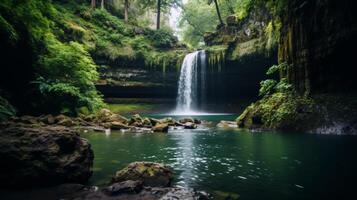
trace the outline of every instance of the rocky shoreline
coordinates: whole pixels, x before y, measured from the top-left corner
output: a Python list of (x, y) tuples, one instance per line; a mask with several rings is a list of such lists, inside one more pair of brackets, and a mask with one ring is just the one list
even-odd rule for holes
[(133, 115), (129, 118), (113, 113), (106, 109), (101, 109), (98, 113), (90, 115), (82, 115), (78, 117), (70, 117), (63, 115), (54, 116), (52, 115), (43, 115), (38, 117), (30, 116), (12, 117), (7, 121), (0, 124), (1, 127), (20, 127), (39, 128), (37, 129), (48, 127), (63, 127), (72, 128), (79, 131), (104, 131), (108, 129), (118, 131), (132, 133), (152, 133), (157, 132), (168, 133), (169, 128), (176, 129), (195, 129), (201, 126), (208, 126), (212, 123), (192, 118), (185, 118), (178, 120), (176, 120), (170, 117), (160, 119), (143, 117), (138, 114)]
[[(42, 190), (46, 193), (54, 193), (61, 199), (89, 200), (94, 199), (128, 199), (132, 200), (141, 199), (146, 200), (167, 199), (211, 199), (208, 194), (187, 188), (172, 186), (173, 173), (168, 167), (157, 163), (139, 162), (131, 164), (123, 170), (117, 172), (108, 186), (98, 189), (98, 187), (85, 185), (91, 177), (94, 155), (89, 142), (85, 139), (80, 137), (80, 132), (113, 130), (125, 133), (153, 133), (157, 132), (166, 133), (170, 129), (196, 129), (203, 126), (211, 126), (208, 122), (190, 118), (176, 120), (170, 117), (161, 119), (149, 118), (133, 115), (130, 119), (104, 109), (96, 114), (74, 118), (63, 115), (54, 116), (50, 115), (45, 115), (37, 117), (29, 116), (13, 117), (0, 124), (0, 160), (6, 160), (6, 164), (0, 166), (0, 170), (7, 173), (1, 173), (0, 178), (7, 181), (1, 182), (0, 197), (4, 189), (12, 191), (6, 194), (18, 195), (16, 191), (31, 190)], [(46, 187), (53, 187), (47, 191)]]

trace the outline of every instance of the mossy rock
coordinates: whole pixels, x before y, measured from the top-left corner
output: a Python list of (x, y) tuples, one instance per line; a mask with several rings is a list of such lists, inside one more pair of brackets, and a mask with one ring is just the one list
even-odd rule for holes
[(126, 181), (129, 180), (138, 181), (142, 181), (144, 186), (159, 187), (167, 187), (171, 185), (171, 182), (173, 178), (173, 174), (171, 170), (166, 166), (162, 164), (158, 163), (148, 162), (135, 162), (130, 164), (122, 170), (118, 171), (112, 179), (113, 183)]
[(306, 130), (313, 127), (315, 123), (306, 123), (311, 119), (311, 122), (315, 121), (313, 119), (316, 115), (317, 111), (313, 99), (296, 95), (284, 93), (276, 93), (272, 95), (267, 96), (246, 108), (244, 112), (236, 119), (237, 123), (240, 128), (259, 129), (295, 130), (298, 131), (302, 130)]

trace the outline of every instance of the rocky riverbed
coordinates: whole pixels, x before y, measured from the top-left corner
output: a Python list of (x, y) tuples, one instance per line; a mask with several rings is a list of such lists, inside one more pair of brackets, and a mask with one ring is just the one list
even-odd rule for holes
[(30, 116), (13, 117), (0, 125), (3, 127), (27, 127), (35, 129), (40, 129), (48, 127), (65, 127), (74, 129), (80, 131), (98, 131), (113, 130), (132, 133), (148, 133), (161, 132), (166, 133), (171, 128), (176, 129), (180, 128), (187, 129), (195, 129), (201, 126), (210, 126), (212, 123), (192, 118), (185, 118), (178, 120), (169, 117), (160, 119), (143, 117), (138, 114), (133, 115), (129, 119), (123, 116), (112, 112), (106, 109), (103, 109), (96, 114), (88, 115), (84, 115), (77, 117), (70, 117), (63, 115), (54, 116), (50, 115), (45, 115), (36, 117)]

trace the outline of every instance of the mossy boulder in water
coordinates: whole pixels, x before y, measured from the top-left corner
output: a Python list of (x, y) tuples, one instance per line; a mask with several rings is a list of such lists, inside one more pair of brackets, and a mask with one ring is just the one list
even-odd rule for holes
[(116, 173), (112, 180), (113, 183), (126, 181), (129, 180), (138, 181), (142, 181), (144, 186), (159, 187), (166, 187), (171, 185), (171, 182), (173, 178), (173, 174), (171, 170), (166, 166), (162, 164), (150, 162), (135, 162), (128, 165), (128, 166), (121, 170), (117, 172)]

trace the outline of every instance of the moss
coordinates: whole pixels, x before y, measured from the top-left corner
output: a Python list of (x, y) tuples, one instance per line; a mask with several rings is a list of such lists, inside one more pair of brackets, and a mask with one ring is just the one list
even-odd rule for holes
[(208, 64), (210, 69), (213, 70), (221, 71), (222, 67), (223, 66), (224, 66), (226, 58), (226, 54), (228, 47), (229, 46), (223, 45), (214, 45), (216, 46), (211, 46), (207, 48), (206, 49), (207, 56), (208, 60)]
[(108, 104), (108, 109), (113, 112), (116, 113), (129, 113), (142, 112), (146, 112), (151, 110), (155, 107), (153, 105), (142, 103), (130, 103), (124, 104), (125, 103), (121, 104)]
[(309, 126), (308, 124), (298, 124), (297, 122), (301, 120), (304, 115), (302, 115), (302, 111), (308, 111), (314, 112), (315, 103), (313, 99), (305, 97), (297, 96), (291, 93), (275, 93), (262, 99), (251, 105), (237, 118), (237, 122), (240, 127), (249, 128), (276, 129), (300, 130), (305, 128)]

